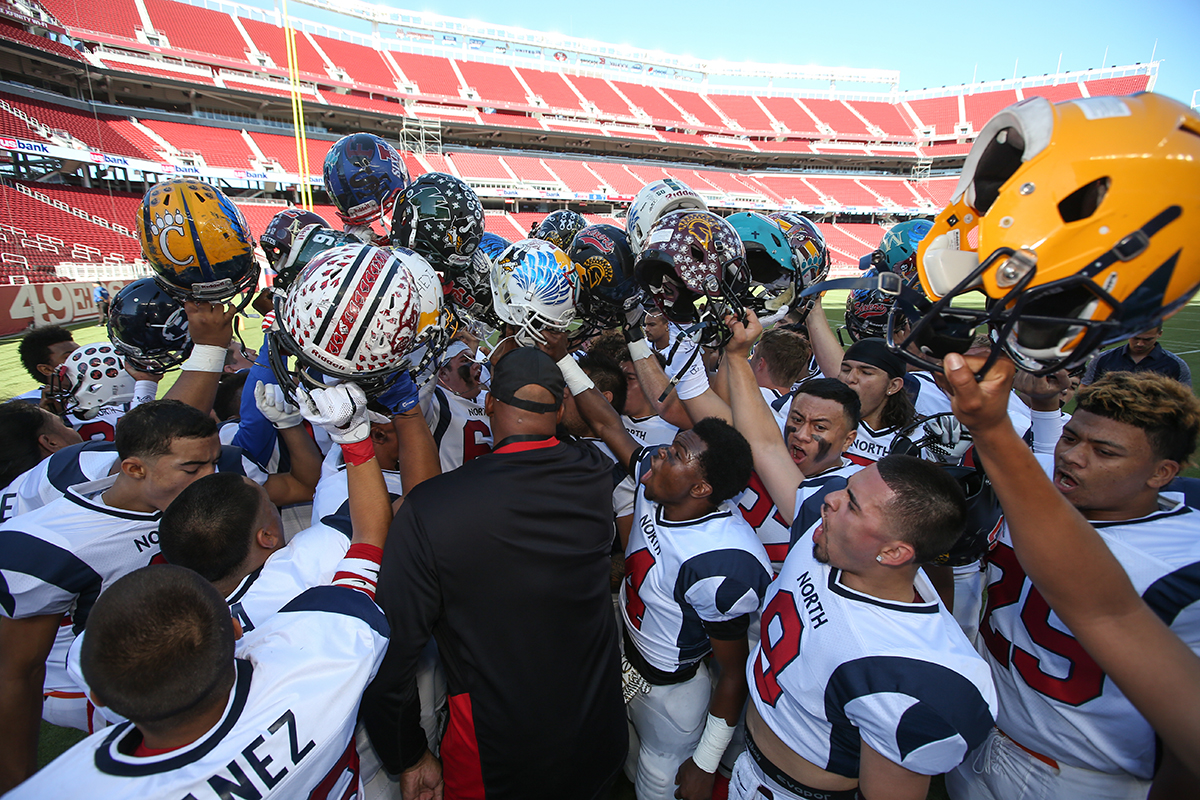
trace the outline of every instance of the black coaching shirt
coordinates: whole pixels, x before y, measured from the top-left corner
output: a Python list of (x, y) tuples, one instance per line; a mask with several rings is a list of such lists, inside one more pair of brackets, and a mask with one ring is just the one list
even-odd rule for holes
[(394, 774), (415, 764), (426, 748), (414, 678), (418, 658), (430, 636), (435, 636), (448, 681), (449, 723), (440, 749), (447, 798), (595, 798), (621, 768), (627, 751), (627, 728), (621, 691), (618, 638), (610, 591), (610, 550), (614, 534), (612, 515), (612, 461), (587, 443), (564, 443), (554, 439), (509, 444), (413, 488), (396, 514), (385, 549), (377, 598), (393, 629), (387, 656), (363, 703), (363, 720), (385, 766)]

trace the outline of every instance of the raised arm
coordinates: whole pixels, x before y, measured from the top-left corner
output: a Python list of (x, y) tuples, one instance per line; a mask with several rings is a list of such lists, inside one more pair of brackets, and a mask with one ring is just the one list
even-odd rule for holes
[[(638, 325), (627, 325), (625, 331), (631, 358), (642, 390), (658, 415), (671, 424), (682, 429), (690, 428), (694, 421), (714, 416), (731, 423), (731, 414), (728, 404), (710, 388), (701, 353), (697, 352), (693, 361), (681, 374), (678, 381), (664, 401), (660, 399), (670, 386), (670, 379), (659, 363)], [(676, 357), (683, 358), (682, 352)]]
[(212, 411), (229, 343), (232, 338), (232, 324), (238, 309), (219, 303), (195, 303), (188, 301), (183, 304), (188, 320), (189, 334), (193, 343), (193, 351), (183, 366), (181, 375), (165, 395), (165, 399), (176, 399), (194, 407), (207, 414)]
[(253, 394), (258, 413), (275, 428), (281, 441), (287, 448), (290, 459), (290, 472), (270, 474), (264, 486), (272, 503), (281, 506), (310, 501), (320, 476), (322, 455), (303, 424), (303, 419), (300, 408), (289, 402), (280, 386), (259, 381), (255, 385)]
[(806, 319), (806, 323), (813, 354), (824, 377), (835, 378), (839, 376), (844, 351), (829, 323), (823, 307), (823, 294), (817, 294), (813, 307)]
[(747, 310), (747, 320), (744, 324), (731, 316), (725, 319), (733, 333), (733, 337), (727, 346), (721, 369), (727, 372), (733, 425), (747, 440), (751, 446), (755, 470), (784, 519), (791, 521), (795, 515), (795, 499), (797, 489), (805, 477), (790, 457), (775, 417), (763, 397), (748, 360), (750, 349), (763, 331), (754, 312)]
[(1008, 420), (1007, 399), (1013, 376), (1013, 365), (1006, 361), (997, 362), (978, 384), (974, 376), (984, 360), (949, 354), (944, 363), (955, 415), (971, 430), (977, 455), (982, 458), (1004, 512), (1017, 556), (1023, 569), (1078, 641), (1152, 725), (1168, 747), (1194, 772), (1200, 775), (1200, 716), (1194, 712), (1200, 705), (1200, 661), (1139, 597), (1126, 573), (1093, 528), (1055, 488)]

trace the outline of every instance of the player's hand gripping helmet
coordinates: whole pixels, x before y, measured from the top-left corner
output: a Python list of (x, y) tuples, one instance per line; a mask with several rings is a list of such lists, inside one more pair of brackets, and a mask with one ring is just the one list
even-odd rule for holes
[(493, 263), (491, 274), (491, 288), (494, 307), (498, 318), (516, 328), (515, 337), (520, 344), (527, 345), (545, 342), (540, 330), (547, 328), (565, 332), (574, 318), (580, 290), (580, 280), (577, 267), (561, 249), (540, 239), (524, 239), (515, 243)]
[(557, 210), (549, 214), (531, 229), (529, 237), (543, 240), (549, 242), (565, 252), (569, 249), (577, 233), (589, 225), (586, 220), (580, 213), (569, 210)]
[(879, 271), (888, 271), (899, 274), (907, 285), (911, 285), (917, 282), (917, 270), (916, 261), (918, 246), (932, 228), (932, 223), (924, 219), (913, 219), (896, 224), (885, 233), (878, 248), (869, 255), (871, 265)]
[(119, 354), (110, 343), (96, 343), (79, 346), (50, 377), (49, 388), (51, 395), (61, 406), (65, 413), (71, 413), (84, 420), (94, 418), (102, 406), (129, 403), (134, 398), (135, 380), (124, 368)]
[[(927, 346), (935, 357), (968, 344), (972, 327), (987, 323), (993, 336), (992, 361), (1004, 350), (1021, 367), (1037, 374), (1078, 366), (1098, 348), (1154, 326), (1183, 306), (1200, 287), (1200, 247), (1193, 242), (1200, 213), (1200, 114), (1156, 93), (1121, 97), (1099, 97), (1052, 104), (1036, 96), (1001, 111), (986, 124), (969, 153), (954, 194), (918, 249), (918, 273), (933, 307), (920, 315), (900, 347)], [(985, 311), (949, 307), (951, 301), (976, 288), (992, 299)], [(928, 357), (921, 364), (938, 369)]]
[(674, 179), (665, 179), (645, 185), (635, 196), (629, 207), (626, 218), (626, 228), (632, 250), (636, 258), (646, 246), (646, 241), (655, 223), (667, 214), (679, 210), (709, 211), (707, 205), (700, 195), (684, 183)]
[(435, 268), (445, 272), (463, 272), (469, 267), (471, 257), (479, 245), (484, 229), (483, 207), (477, 195), (465, 182), (451, 175), (436, 172), (421, 175), (397, 195), (392, 216), (390, 239), (392, 245), (410, 249), (427, 260)]
[(945, 566), (963, 566), (974, 563), (996, 547), (1003, 522), (1003, 513), (990, 481), (981, 467), (942, 466), (961, 485), (967, 500), (967, 515), (963, 532), (948, 552), (937, 557), (933, 563)]
[[(313, 212), (298, 208), (290, 208), (276, 214), (270, 222), (260, 238), (260, 245), (271, 269), (278, 271), (280, 262), (285, 260), (295, 239), (303, 229), (311, 225), (328, 228), (328, 222)], [(286, 285), (277, 285), (281, 288), (286, 288)]]
[(580, 300), (577, 314), (584, 324), (579, 335), (585, 336), (596, 331), (616, 327), (625, 321), (625, 312), (641, 302), (642, 292), (634, 276), (633, 258), (626, 233), (616, 226), (605, 224), (587, 226), (576, 234), (567, 255), (578, 267), (581, 283)]
[(680, 325), (703, 323), (700, 343), (713, 344), (727, 341), (729, 332), (724, 323), (725, 315), (731, 313), (739, 315), (747, 304), (750, 277), (743, 244), (737, 233), (723, 218), (705, 211), (674, 211), (661, 218), (653, 227), (635, 264), (635, 273), (639, 283), (668, 319)]
[(210, 184), (195, 179), (173, 179), (154, 185), (142, 198), (136, 224), (143, 253), (163, 289), (180, 301), (219, 302), (256, 287), (259, 269), (253, 254), (254, 242), (242, 213), (226, 195)]
[[(356, 382), (370, 397), (386, 388), (387, 378), (404, 367), (418, 331), (421, 300), (405, 254), (360, 244), (331, 248), (311, 261), (285, 294), (276, 294), (276, 328), (269, 332), (272, 367), (281, 386), (291, 393), (300, 379), (317, 388), (323, 385), (309, 374), (310, 370), (341, 380)], [(297, 356), (295, 374), (286, 366), (286, 354)]]
[(791, 303), (794, 292), (794, 260), (790, 245), (782, 229), (776, 221), (754, 212), (741, 212), (728, 216), (726, 220), (738, 234), (746, 250), (746, 259), (751, 275), (751, 291), (756, 309), (774, 312)]
[(114, 348), (132, 368), (149, 373), (162, 374), (182, 364), (190, 354), (192, 345), (188, 332), (187, 316), (181, 303), (166, 293), (152, 277), (137, 279), (120, 290), (112, 301), (107, 322), (107, 334)]
[(324, 161), (323, 174), (325, 186), (341, 219), (348, 225), (357, 226), (369, 225), (391, 209), (396, 195), (408, 185), (409, 179), (407, 168), (395, 148), (378, 136), (367, 133), (355, 133), (340, 138), (329, 150)]

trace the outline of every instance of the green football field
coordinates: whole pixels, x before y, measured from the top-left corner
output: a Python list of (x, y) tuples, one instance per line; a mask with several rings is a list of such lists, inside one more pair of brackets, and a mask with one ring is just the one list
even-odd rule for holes
[[(1200, 381), (1200, 299), (1190, 304), (1165, 323), (1161, 344), (1187, 361), (1196, 379)], [(0, 342), (0, 396), (7, 397), (22, 393), (35, 387), (35, 382), (21, 366), (17, 350), (18, 337), (11, 337)], [(39, 750), (39, 764), (45, 763), (83, 737), (81, 732), (43, 724)], [(831, 324), (835, 328), (842, 323), (846, 292), (831, 292), (824, 298), (824, 306)], [(261, 344), (262, 336), (259, 318), (244, 318), (240, 320), (243, 339), (248, 347), (255, 349)], [(107, 336), (101, 326), (93, 324), (72, 326), (75, 340), (81, 344), (105, 340)], [(177, 372), (165, 377), (160, 387), (160, 396), (167, 390)], [(931, 797), (943, 797), (938, 780)], [(1200, 470), (1194, 467), (1186, 472), (1190, 475), (1200, 478)], [(614, 797), (624, 797), (619, 788)]]

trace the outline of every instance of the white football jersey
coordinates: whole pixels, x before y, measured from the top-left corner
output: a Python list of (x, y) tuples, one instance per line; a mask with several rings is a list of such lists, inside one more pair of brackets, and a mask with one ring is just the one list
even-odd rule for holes
[[(1126, 772), (1146, 781), (1153, 777), (1156, 752), (1154, 731), (1118, 688), (1081, 647), (1024, 573), (1015, 555), (1010, 534), (1005, 525), (996, 548), (987, 556), (987, 601), (979, 631), (978, 651), (988, 660), (1002, 701), (997, 725), (1020, 744), (1068, 765), (1109, 773)], [(1195, 653), (1200, 651), (1200, 512), (1184, 506), (1181, 494), (1165, 493), (1159, 496), (1160, 510), (1148, 516), (1129, 521), (1092, 523), (1147, 604)]]
[(876, 462), (888, 454), (899, 430), (899, 427), (888, 427), (878, 431), (873, 430), (865, 421), (860, 421), (855, 439), (843, 454), (845, 458), (859, 465), (867, 466)]
[[(757, 473), (752, 473), (748, 488), (734, 500), (744, 519), (751, 525), (769, 556), (774, 574), (778, 573), (793, 542), (793, 520), (786, 520), (779, 511), (777, 505), (770, 496)], [(814, 495), (819, 495), (819, 499), (814, 501), (818, 507), (825, 494), (844, 487), (848, 477), (863, 467), (843, 459), (842, 464), (804, 480), (797, 490), (795, 509), (799, 512), (807, 500)], [(807, 526), (795, 535), (801, 535)]]
[(126, 404), (101, 406), (94, 417), (84, 419), (73, 413), (68, 413), (65, 417), (66, 423), (80, 434), (84, 441), (114, 441), (115, 435), (115, 427), (120, 418), (129, 410)]
[(441, 386), (436, 386), (424, 410), (425, 417), (439, 452), (442, 472), (448, 472), (477, 457), (491, 452), (493, 441), (489, 418), (483, 410), (487, 392), (482, 389), (475, 401), (466, 399)]
[[(330, 470), (323, 474), (314, 491), (311, 522), (312, 526), (323, 525), (333, 528), (343, 534), (348, 541), (352, 534), (349, 510), (348, 477), (346, 473), (345, 463), (339, 448), (334, 449), (324, 463)], [(382, 470), (384, 478), (390, 497), (393, 502), (404, 495), (399, 471)]]
[[(31, 469), (19, 476), (0, 495), (0, 522), (36, 509), (62, 496), (70, 486), (97, 480), (115, 473), (120, 460), (114, 443), (103, 441), (85, 442), (60, 449)], [(267, 481), (268, 474), (239, 448), (223, 444), (216, 471), (243, 475), (262, 485)]]
[(16, 619), (53, 614), (64, 616), (46, 663), (44, 691), (75, 691), (65, 667), (69, 645), (84, 627), (92, 607), (102, 590), (129, 572), (152, 563), (159, 554), (157, 530), (161, 512), (145, 513), (107, 507), (100, 496), (116, 482), (116, 475), (69, 488), (64, 496), (42, 507), (0, 525), (0, 615)]
[(917, 572), (913, 602), (891, 602), (846, 587), (841, 571), (814, 560), (810, 537), (819, 521), (808, 528), (787, 557), (781, 572), (768, 590), (761, 618), (761, 638), (746, 667), (751, 700), (767, 725), (790, 749), (820, 768), (848, 777), (859, 777), (860, 738), (886, 758), (913, 772), (934, 776), (955, 767), (986, 738), (992, 728), (997, 700), (987, 666), (976, 654), (923, 572)]
[(718, 510), (700, 519), (674, 522), (665, 519), (660, 505), (647, 499), (640, 478), (649, 467), (649, 454), (639, 463), (635, 518), (626, 552), (626, 574), (620, 591), (620, 603), (626, 631), (644, 659), (654, 668), (672, 673), (697, 661), (712, 650), (706, 625), (726, 622), (758, 611), (771, 574), (768, 556), (752, 530), (730, 502), (722, 503)]
[(792, 394), (782, 394), (770, 388), (759, 387), (764, 400), (772, 410), (780, 429), (782, 435), (785, 431), (792, 401)]
[(952, 411), (950, 398), (937, 386), (934, 377), (931, 373), (923, 371), (907, 372), (904, 378), (905, 388), (912, 398), (918, 416), (925, 417)]
[(234, 797), (277, 798), (316, 798), (338, 800), (363, 795), (354, 732), (361, 696), (384, 656), (389, 628), (382, 612), (365, 593), (344, 586), (322, 586), (305, 591), (264, 624), (257, 639), (244, 647), (236, 662), (237, 678), (221, 720), (195, 742), (167, 753), (142, 758), (131, 755), (141, 741), (141, 733), (129, 722), (102, 730), (76, 745), (9, 795), (14, 798), (71, 797), (84, 785), (89, 798), (192, 798), (200, 800)]
[(672, 443), (679, 429), (657, 415), (636, 418), (621, 414), (621, 422), (625, 428), (640, 446), (647, 447)]

